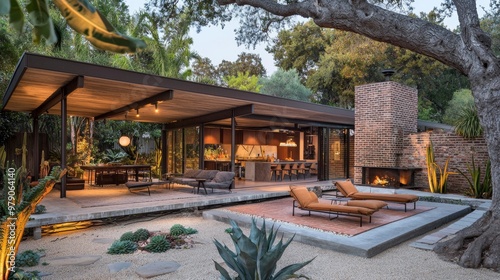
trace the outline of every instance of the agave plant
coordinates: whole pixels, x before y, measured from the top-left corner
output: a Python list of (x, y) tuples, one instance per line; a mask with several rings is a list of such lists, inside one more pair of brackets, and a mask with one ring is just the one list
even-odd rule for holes
[[(303, 275), (296, 275), (295, 272), (310, 263), (314, 258), (308, 261), (296, 264), (286, 266), (276, 273), (275, 272), (278, 262), (285, 250), (292, 241), (293, 237), (283, 244), (283, 237), (278, 243), (274, 245), (277, 235), (277, 230), (274, 232), (274, 224), (271, 229), (268, 235), (266, 231), (265, 220), (260, 230), (256, 225), (255, 219), (252, 219), (252, 224), (249, 236), (246, 236), (239, 227), (232, 219), (230, 222), (232, 226), (229, 232), (235, 247), (235, 252), (231, 251), (228, 247), (215, 240), (214, 241), (220, 255), (228, 266), (230, 268), (235, 271), (238, 275), (235, 279), (255, 280), (277, 280), (293, 278), (309, 278)], [(232, 279), (228, 271), (219, 264), (214, 261), (216, 269), (221, 273), (221, 279)]]
[(467, 167), (470, 177), (470, 178), (463, 172), (457, 168), (457, 170), (461, 175), (465, 177), (469, 184), (470, 190), (470, 195), (476, 198), (490, 198), (492, 194), (492, 187), (491, 168), (491, 164), (489, 160), (488, 160), (486, 165), (484, 177), (482, 183), (481, 180), (482, 175), (481, 169), (478, 165), (477, 168), (475, 164), (474, 156), (472, 156), (472, 165), (468, 165)]

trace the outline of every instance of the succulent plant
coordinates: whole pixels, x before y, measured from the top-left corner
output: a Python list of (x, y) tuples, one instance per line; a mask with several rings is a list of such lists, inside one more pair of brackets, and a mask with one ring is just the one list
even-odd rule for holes
[(30, 267), (35, 266), (39, 264), (40, 256), (37, 252), (30, 250), (26, 250), (16, 256), (16, 266), (23, 267)]
[(170, 229), (170, 235), (175, 236), (183, 235), (186, 234), (186, 228), (183, 226), (179, 224), (174, 224)]
[[(214, 241), (219, 253), (229, 268), (235, 271), (238, 275), (237, 279), (245, 279), (249, 280), (258, 279), (265, 279), (272, 280), (296, 278), (308, 278), (294, 273), (311, 262), (314, 259), (300, 263), (294, 264), (287, 266), (275, 273), (277, 263), (287, 247), (293, 239), (293, 237), (286, 242), (282, 239), (276, 244), (274, 244), (277, 234), (273, 225), (268, 235), (266, 231), (265, 220), (260, 230), (256, 225), (255, 219), (252, 219), (252, 224), (249, 236), (247, 237), (233, 220), (230, 221), (232, 228), (230, 235), (236, 248), (235, 252), (231, 251), (227, 246), (222, 244), (216, 240)], [(228, 271), (218, 263), (214, 261), (216, 269), (221, 273), (221, 279), (232, 279)]]
[(119, 240), (118, 240), (114, 242), (113, 243), (106, 253), (111, 254), (130, 254), (136, 251), (137, 249), (137, 245), (135, 242), (128, 240), (123, 241)]
[(129, 241), (136, 242), (138, 241), (135, 236), (133, 232), (129, 231), (130, 232), (124, 232), (126, 233), (122, 234), (119, 240), (122, 241)]
[(150, 236), (150, 232), (147, 229), (141, 228), (134, 232), (134, 235), (136, 240), (134, 241), (143, 241), (147, 240)]
[(151, 237), (150, 242), (146, 245), (144, 249), (147, 251), (154, 253), (159, 253), (167, 251), (170, 247), (170, 242), (166, 240), (165, 236), (160, 235), (156, 235), (156, 236)]

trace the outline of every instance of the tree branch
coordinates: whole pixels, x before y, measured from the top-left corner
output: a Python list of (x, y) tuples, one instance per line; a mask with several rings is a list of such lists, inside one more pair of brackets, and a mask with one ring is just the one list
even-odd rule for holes
[[(460, 36), (438, 25), (419, 19), (396, 13), (371, 4), (364, 0), (305, 0), (301, 2), (288, 4), (279, 4), (272, 0), (217, 0), (220, 5), (236, 4), (241, 5), (247, 5), (263, 9), (275, 15), (286, 16), (299, 15), (303, 17), (310, 18), (320, 27), (333, 28), (357, 33), (379, 41), (402, 47), (438, 60), (461, 71), (464, 75), (468, 75), (472, 64), (472, 59), (464, 59), (464, 56), (471, 55)], [(463, 1), (475, 2), (474, 0), (454, 0), (458, 2)], [(476, 17), (478, 13), (474, 10)]]

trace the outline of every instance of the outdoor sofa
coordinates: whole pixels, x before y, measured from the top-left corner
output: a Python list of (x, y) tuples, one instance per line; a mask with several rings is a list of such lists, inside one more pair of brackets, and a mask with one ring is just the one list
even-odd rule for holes
[(211, 188), (213, 193), (213, 189), (226, 189), (230, 191), (234, 186), (235, 172), (212, 170), (204, 170), (190, 169), (185, 172), (182, 176), (172, 176), (168, 178), (172, 183), (188, 185), (198, 189), (199, 192), (199, 187), (204, 187), (206, 193), (206, 188)]
[(404, 205), (405, 213), (407, 210), (407, 204), (412, 202), (416, 210), (416, 203), (419, 199), (419, 197), (415, 195), (407, 194), (395, 194), (377, 193), (359, 192), (349, 179), (348, 179), (344, 181), (336, 181), (335, 183), (337, 190), (341, 192), (344, 196), (353, 200), (378, 200), (397, 203)]
[(387, 206), (386, 202), (373, 200), (361, 201), (355, 201), (351, 200), (347, 201), (345, 205), (341, 204), (322, 202), (320, 202), (316, 194), (305, 187), (301, 186), (290, 186), (290, 193), (293, 198), (292, 216), (295, 214), (295, 208), (298, 208), (302, 210), (308, 211), (310, 216), (312, 212), (318, 212), (322, 213), (333, 214), (337, 216), (341, 215), (359, 218), (360, 227), (362, 227), (363, 217), (368, 217), (371, 224), (371, 215), (383, 207)]

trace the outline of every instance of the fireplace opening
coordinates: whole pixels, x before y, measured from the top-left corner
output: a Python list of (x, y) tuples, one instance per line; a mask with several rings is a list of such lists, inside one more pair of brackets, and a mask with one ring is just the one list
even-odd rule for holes
[(420, 170), (420, 168), (409, 168), (387, 167), (362, 167), (362, 183), (374, 186), (383, 187), (392, 187), (397, 188), (401, 187), (408, 188), (414, 187), (414, 173), (416, 170)]

